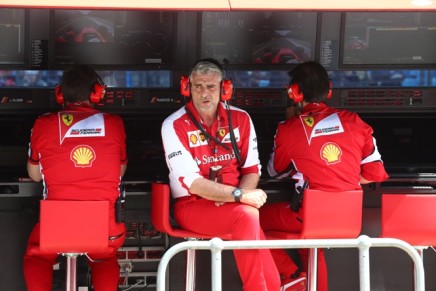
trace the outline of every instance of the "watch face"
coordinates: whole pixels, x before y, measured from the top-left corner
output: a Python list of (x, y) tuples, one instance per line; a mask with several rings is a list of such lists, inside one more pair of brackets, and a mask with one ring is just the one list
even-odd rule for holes
[(242, 195), (242, 190), (238, 188), (233, 191), (233, 196), (237, 197), (241, 197)]
[(232, 195), (234, 198), (236, 202), (240, 202), (241, 196), (242, 198), (243, 193), (242, 189), (238, 188), (237, 188), (233, 190)]

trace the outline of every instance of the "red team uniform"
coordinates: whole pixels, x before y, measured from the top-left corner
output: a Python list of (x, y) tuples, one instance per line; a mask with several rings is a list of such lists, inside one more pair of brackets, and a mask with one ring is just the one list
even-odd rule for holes
[[(109, 241), (109, 246), (117, 249), (122, 246), (125, 238), (125, 223), (115, 223), (115, 203), (120, 193), (119, 188), (121, 180), (120, 171), (121, 166), (127, 163), (124, 125), (120, 116), (103, 113), (83, 104), (69, 104), (66, 109), (59, 112), (40, 116), (36, 121), (32, 130), (29, 154), (29, 163), (40, 166), (45, 187), (44, 199), (53, 200), (104, 200), (110, 202)], [(37, 224), (31, 233), (28, 243), (28, 250), (24, 259), (24, 271), (29, 291), (44, 291), (51, 290), (52, 274), (53, 268), (57, 255), (35, 255), (28, 252), (31, 248), (39, 243), (39, 224)], [(115, 250), (111, 253), (100, 255), (88, 254), (95, 262), (90, 262), (93, 282), (95, 290), (113, 290), (109, 286), (119, 285), (112, 280), (118, 281), (119, 275), (119, 267)]]
[[(227, 203), (217, 207), (215, 202), (190, 193), (188, 190), (195, 179), (202, 177), (209, 179), (209, 170), (211, 166), (221, 166), (222, 170), (217, 180), (228, 185), (239, 186), (239, 176), (251, 173), (260, 174), (261, 165), (258, 156), (256, 133), (249, 115), (244, 111), (230, 106), (232, 125), (237, 145), (241, 155), (241, 164), (239, 164), (233, 152), (229, 130), (229, 122), (226, 109), (222, 102), (218, 106), (218, 117), (210, 128), (203, 124), (204, 130), (228, 147), (228, 150), (204, 135), (194, 123), (187, 114), (184, 107), (170, 115), (164, 122), (162, 128), (162, 135), (167, 164), (170, 171), (170, 183), (172, 195), (176, 200), (174, 207), (174, 213), (177, 221), (183, 228), (200, 233), (216, 236), (231, 234), (233, 240), (257, 239), (266, 239), (259, 225), (259, 213), (254, 207), (241, 203)], [(279, 290), (280, 284), (277, 269), (269, 251), (270, 250), (238, 250), (234, 251), (237, 264), (244, 286), (245, 290), (255, 291), (260, 290)], [(192, 102), (188, 102), (186, 106), (197, 121), (201, 122)], [(250, 212), (250, 217), (240, 218), (240, 214)], [(242, 209), (250, 209), (243, 212)]]
[[(383, 181), (388, 178), (375, 142), (372, 128), (367, 124), (355, 113), (328, 107), (324, 102), (310, 103), (304, 107), (300, 115), (291, 118), (279, 124), (276, 132), (274, 149), (268, 165), (268, 171), (271, 176), (283, 174), (283, 177), (289, 177), (289, 166), (294, 165), (291, 174), (296, 183), (295, 187), (302, 186), (306, 180), (309, 188), (327, 191), (340, 191), (361, 189), (360, 176), (370, 181)], [(305, 210), (301, 208), (297, 214), (291, 210), (286, 202), (273, 205), (266, 205), (260, 209), (261, 215), (261, 225), (264, 230), (280, 230), (292, 232), (300, 232), (302, 224), (300, 212)], [(271, 251), (281, 274), (290, 275), (296, 271), (291, 259), (283, 250), (277, 249)], [(322, 252), (321, 251), (319, 265), (318, 290), (327, 290), (327, 270)], [(307, 271), (307, 251), (299, 251), (302, 256), (303, 269)]]
[[(332, 108), (323, 103), (311, 103), (304, 108), (300, 116), (288, 120), (278, 125), (273, 155), (268, 166), (269, 173), (274, 175), (283, 171), (292, 163), (297, 171), (293, 178), (299, 181), (297, 185), (302, 185), (303, 180), (307, 180), (311, 189), (318, 189), (326, 191), (336, 191), (362, 189), (359, 182), (361, 174), (366, 180), (375, 181), (383, 181), (388, 178), (374, 139), (372, 128), (361, 119), (356, 113)], [(316, 170), (324, 168), (328, 166), (328, 171)], [(292, 139), (287, 138), (292, 135)]]

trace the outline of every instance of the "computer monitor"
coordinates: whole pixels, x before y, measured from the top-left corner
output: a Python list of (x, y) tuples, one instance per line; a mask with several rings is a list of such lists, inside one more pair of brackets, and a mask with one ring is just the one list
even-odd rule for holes
[(434, 137), (436, 133), (436, 119), (432, 113), (412, 114), (407, 114), (403, 113), (399, 114), (392, 113), (381, 116), (378, 114), (371, 114), (361, 114), (362, 118), (373, 127), (378, 149), (380, 153), (385, 166), (389, 172), (436, 172), (436, 167), (434, 162), (436, 159), (436, 152), (434, 149), (436, 145)]
[(341, 53), (339, 66), (343, 68), (364, 68), (411, 67), (430, 67), (436, 65), (436, 12), (345, 12), (343, 15), (341, 33)]
[(173, 45), (174, 12), (162, 11), (121, 11), (99, 10), (53, 10), (53, 25), (54, 66), (59, 66), (77, 63), (82, 63), (95, 66), (118, 67), (135, 67), (147, 65), (171, 65), (173, 55), (172, 51)]
[(21, 65), (25, 64), (25, 57), (26, 53), (25, 42), (25, 36), (26, 32), (25, 25), (26, 14), (25, 9), (0, 8), (0, 65)]
[(276, 11), (266, 12), (253, 11), (247, 12), (231, 11), (233, 12), (201, 12), (200, 51), (201, 58), (211, 57), (231, 65), (248, 65), (252, 67), (258, 65), (265, 66), (269, 65), (273, 66), (296, 63), (315, 59), (316, 46), (317, 12), (280, 12)]

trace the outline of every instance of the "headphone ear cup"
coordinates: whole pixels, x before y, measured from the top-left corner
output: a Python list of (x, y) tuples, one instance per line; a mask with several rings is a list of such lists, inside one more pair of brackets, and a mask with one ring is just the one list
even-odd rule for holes
[(299, 103), (303, 101), (304, 97), (302, 93), (298, 84), (296, 83), (289, 85), (287, 92), (288, 93), (288, 97), (296, 103)]
[(225, 79), (223, 81), (222, 79), (221, 90), (221, 99), (222, 101), (226, 101), (231, 99), (233, 94), (233, 85), (231, 80)]
[(61, 86), (59, 85), (58, 84), (55, 88), (55, 99), (57, 104), (63, 105), (64, 103), (64, 99), (63, 95), (61, 91)]
[(329, 85), (329, 90), (326, 98), (329, 99), (332, 97), (332, 84), (330, 80)]
[(190, 97), (190, 86), (189, 77), (183, 75), (181, 76), (180, 85), (180, 92), (182, 96), (186, 97)]
[(90, 95), (90, 102), (96, 104), (101, 103), (99, 102), (103, 99), (105, 92), (105, 86), (99, 83), (96, 83)]

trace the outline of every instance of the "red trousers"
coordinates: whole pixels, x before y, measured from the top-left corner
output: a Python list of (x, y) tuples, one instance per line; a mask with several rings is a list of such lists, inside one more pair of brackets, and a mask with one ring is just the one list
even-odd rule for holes
[[(261, 240), (265, 239), (264, 233), (260, 226), (258, 209), (248, 205), (240, 203), (226, 203), (220, 206), (216, 206), (214, 202), (206, 199), (193, 197), (187, 197), (177, 201), (174, 207), (174, 211), (176, 220), (182, 228), (200, 233), (219, 237), (230, 233), (233, 240)], [(234, 250), (235, 259), (242, 282), (244, 291), (280, 291), (280, 277), (269, 249), (248, 249), (246, 250)]]
[[(37, 224), (30, 235), (28, 242), (27, 250), (24, 259), (23, 265), (25, 281), (26, 281), (27, 291), (52, 291), (53, 267), (58, 256), (57, 254), (39, 254), (34, 251), (39, 244), (39, 224)], [(88, 261), (91, 270), (92, 282), (95, 291), (114, 291), (118, 290), (120, 270), (117, 258), (116, 250), (123, 245), (125, 238), (125, 224), (117, 224), (115, 234), (109, 234), (115, 236), (122, 234), (121, 236), (109, 241), (109, 247), (114, 250), (110, 253), (100, 254), (87, 254), (94, 262)]]
[[(302, 226), (302, 219), (298, 218), (301, 216), (300, 212), (296, 213), (290, 209), (288, 202), (280, 202), (276, 203), (268, 203), (260, 208), (260, 218), (261, 226), (264, 231), (284, 231), (292, 233), (296, 233), (301, 232)], [(281, 249), (272, 249), (271, 252), (278, 269), (281, 276), (288, 277), (294, 273), (298, 268), (287, 252)], [(317, 281), (318, 291), (328, 291), (328, 283), (327, 268), (324, 255), (322, 249), (318, 249), (318, 266)], [(308, 262), (308, 249), (298, 250), (302, 264), (303, 271), (307, 272)]]

